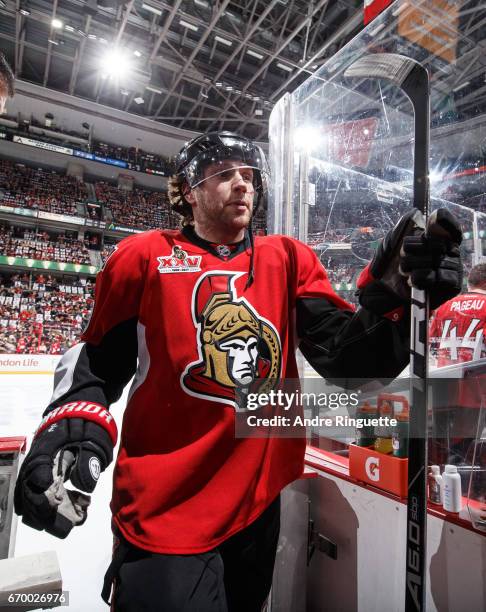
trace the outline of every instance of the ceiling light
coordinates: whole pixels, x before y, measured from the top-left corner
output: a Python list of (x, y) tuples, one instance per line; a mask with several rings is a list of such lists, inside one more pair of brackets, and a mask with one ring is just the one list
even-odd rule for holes
[(225, 89), (227, 91), (233, 91), (233, 86), (226, 86)]
[(246, 54), (247, 54), (258, 59), (263, 59), (263, 55), (254, 51), (250, 49), (249, 48), (246, 52)]
[(92, 40), (96, 40), (97, 38), (98, 37), (94, 34), (88, 34), (88, 38)]
[(122, 77), (127, 75), (130, 70), (131, 66), (129, 58), (126, 52), (120, 49), (115, 49), (107, 52), (101, 61), (101, 68), (103, 73), (113, 77)]
[(60, 19), (56, 18), (53, 18), (51, 22), (51, 24), (52, 28), (56, 29), (60, 29), (63, 27), (63, 23)]
[(157, 88), (147, 84), (146, 89), (147, 90), (157, 94), (162, 94), (162, 90)]
[(70, 32), (74, 32), (75, 28), (74, 26), (70, 24), (66, 24), (64, 27), (66, 31)]
[(277, 67), (282, 68), (280, 69), (284, 70), (288, 72), (292, 72), (293, 70), (294, 69), (286, 65), (281, 63), (277, 63)]
[(80, 28), (78, 28), (77, 31), (78, 34), (83, 37), (86, 37), (86, 33)]
[(253, 101), (259, 101), (260, 99), (260, 97), (258, 96), (254, 96), (252, 97)]
[(245, 97), (249, 99), (253, 99), (253, 95), (248, 93), (245, 93)]
[(134, 102), (139, 105), (144, 103), (144, 99), (140, 96), (139, 96), (135, 98), (134, 97)]
[(218, 87), (222, 87), (223, 85), (223, 83), (219, 81), (215, 83), (215, 86)]
[(190, 23), (180, 19), (179, 24), (182, 26), (186, 28), (196, 32), (198, 31), (198, 27)]
[(144, 2), (142, 4), (142, 8), (159, 16), (163, 15), (162, 14), (162, 11), (159, 9), (155, 7)]
[(53, 39), (48, 39), (48, 42), (53, 45), (59, 45), (59, 42)]
[(129, 95), (129, 91), (125, 89), (121, 89), (120, 91), (121, 95), (125, 96)]
[(255, 114), (257, 116), (262, 116), (263, 114), (263, 110), (261, 109), (255, 109), (254, 115)]
[(133, 55), (139, 58), (140, 57), (142, 56), (142, 52), (136, 49), (135, 51), (134, 49)]
[(232, 46), (232, 41), (230, 41), (226, 39), (219, 36), (215, 36), (215, 40), (227, 46)]
[(205, 8), (208, 8), (209, 4), (208, 4), (207, 0), (194, 0), (194, 3), (197, 5), (201, 6)]
[(100, 37), (98, 40), (99, 43), (104, 44), (108, 44), (108, 41), (104, 38)]
[(29, 9), (26, 7), (21, 7), (19, 10), (20, 14), (24, 16), (29, 16), (31, 13), (30, 9)]

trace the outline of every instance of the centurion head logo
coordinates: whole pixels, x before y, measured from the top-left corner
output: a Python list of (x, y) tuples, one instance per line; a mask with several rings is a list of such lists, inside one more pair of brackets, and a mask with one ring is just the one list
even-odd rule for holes
[(213, 271), (201, 276), (193, 290), (192, 309), (193, 320), (197, 333), (198, 359), (187, 366), (181, 378), (181, 386), (189, 395), (231, 404), (238, 410), (244, 410), (248, 393), (256, 391), (266, 392), (274, 387), (280, 374), (281, 364), (281, 349), (279, 336), (274, 327), (269, 321), (260, 316), (246, 299), (236, 297), (235, 281), (245, 273), (239, 272), (225, 272)]
[(159, 262), (158, 270), (161, 274), (168, 273), (183, 273), (200, 271), (201, 257), (196, 255), (190, 256), (178, 245), (174, 245), (172, 249), (172, 255), (156, 257)]

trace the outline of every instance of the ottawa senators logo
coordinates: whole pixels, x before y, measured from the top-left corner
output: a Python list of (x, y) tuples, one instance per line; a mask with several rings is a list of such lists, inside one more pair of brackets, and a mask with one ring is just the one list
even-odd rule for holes
[(162, 273), (195, 272), (200, 271), (201, 256), (190, 256), (178, 245), (173, 245), (171, 256), (161, 256), (156, 258), (159, 262), (158, 271)]
[(181, 377), (181, 385), (185, 392), (193, 396), (233, 405), (238, 410), (245, 410), (246, 396), (251, 392), (267, 392), (275, 386), (280, 375), (281, 365), (281, 348), (279, 336), (272, 324), (258, 314), (245, 298), (237, 298), (234, 281), (245, 273), (212, 271), (202, 275), (194, 288), (192, 303), (192, 315), (197, 334), (198, 351), (199, 359), (187, 366)]

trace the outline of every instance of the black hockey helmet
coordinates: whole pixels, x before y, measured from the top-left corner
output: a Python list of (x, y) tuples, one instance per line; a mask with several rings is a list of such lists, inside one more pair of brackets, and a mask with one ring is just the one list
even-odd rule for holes
[[(191, 207), (184, 197), (184, 182), (191, 190), (206, 180), (227, 170), (222, 163), (226, 160), (242, 161), (240, 168), (250, 168), (254, 170), (254, 187), (257, 198), (253, 208), (253, 216), (261, 203), (266, 201), (270, 174), (268, 163), (262, 149), (247, 138), (228, 131), (210, 132), (197, 137), (186, 143), (175, 160), (176, 175), (169, 180), (169, 200), (173, 210), (187, 219), (187, 215), (191, 215)], [(247, 288), (254, 282), (254, 243), (251, 219), (248, 234), (251, 250)], [(209, 165), (215, 166), (214, 171), (208, 176), (204, 176), (204, 171)], [(221, 169), (216, 168), (221, 164)]]
[[(204, 177), (204, 169), (209, 165), (219, 166), (226, 160), (237, 160), (242, 162), (242, 167), (252, 168), (255, 172), (255, 189), (260, 199), (266, 197), (268, 188), (269, 168), (265, 155), (261, 148), (247, 138), (231, 132), (224, 131), (222, 132), (210, 132), (197, 137), (187, 143), (176, 158), (176, 174), (185, 178), (190, 188), (196, 187), (209, 177)], [(216, 170), (210, 176), (214, 176), (226, 170)]]

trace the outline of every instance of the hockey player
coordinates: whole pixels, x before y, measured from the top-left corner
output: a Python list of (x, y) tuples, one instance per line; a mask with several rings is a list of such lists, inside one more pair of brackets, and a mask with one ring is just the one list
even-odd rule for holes
[[(468, 279), (468, 291), (446, 302), (438, 308), (430, 326), (430, 335), (431, 348), (436, 357), (437, 368), (486, 358), (486, 264), (478, 264), (471, 269)], [(430, 453), (433, 463), (456, 463), (464, 461), (475, 435), (481, 402), (486, 402), (486, 388), (484, 376), (451, 382), (453, 388), (448, 390), (446, 405), (439, 400), (434, 411), (434, 431)]]
[(8, 97), (13, 97), (14, 93), (14, 75), (3, 54), (0, 52), (0, 115), (5, 112), (5, 107)]
[[(299, 346), (312, 365), (325, 377), (395, 377), (408, 362), (409, 326), (407, 315), (410, 293), (407, 278), (427, 289), (436, 306), (459, 292), (462, 270), (459, 258), (460, 229), (445, 211), (453, 236), (434, 244), (422, 234), (404, 239), (414, 215), (406, 215), (384, 240), (360, 281), (360, 300), (366, 306), (355, 311), (333, 291), (324, 270), (311, 248), (286, 236), (252, 237), (251, 216), (266, 196), (269, 173), (262, 149), (243, 137), (225, 132), (205, 134), (190, 141), (180, 152), (169, 192), (173, 209), (182, 215), (182, 230), (153, 230), (121, 241), (97, 278), (95, 307), (81, 343), (66, 352), (56, 369), (54, 393), (21, 470), (16, 486), (15, 507), (27, 525), (64, 537), (87, 516), (82, 499), (66, 496), (62, 481), (67, 478), (83, 491), (92, 492), (100, 474), (110, 462), (118, 434), (108, 407), (119, 398), (125, 385), (134, 376), (127, 403), (115, 469), (111, 508), (118, 545), (106, 576), (103, 596), (107, 601), (114, 578), (113, 602), (115, 611), (226, 611), (257, 612), (262, 608), (270, 588), (279, 531), (279, 492), (303, 473), (305, 438), (235, 438), (235, 414), (245, 408), (245, 396), (254, 385), (268, 389), (280, 379), (298, 377), (294, 350)], [(401, 259), (392, 256), (404, 248)]]
[(430, 339), (433, 347), (437, 353), (437, 367), (475, 360), (486, 357), (486, 264), (478, 264), (471, 269), (468, 279), (468, 292), (453, 298), (442, 305), (436, 312), (430, 327)]

